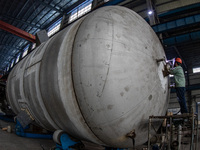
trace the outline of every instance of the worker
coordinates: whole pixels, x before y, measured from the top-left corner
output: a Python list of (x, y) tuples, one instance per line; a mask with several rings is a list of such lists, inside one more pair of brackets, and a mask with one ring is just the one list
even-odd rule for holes
[(182, 61), (180, 58), (175, 58), (175, 61), (174, 68), (170, 68), (169, 70), (164, 70), (168, 72), (167, 74), (171, 74), (174, 75), (175, 83), (175, 87), (178, 100), (178, 101), (180, 105), (180, 110), (182, 114), (184, 113), (188, 113), (187, 104), (186, 106), (185, 91), (185, 78), (183, 68), (181, 67)]

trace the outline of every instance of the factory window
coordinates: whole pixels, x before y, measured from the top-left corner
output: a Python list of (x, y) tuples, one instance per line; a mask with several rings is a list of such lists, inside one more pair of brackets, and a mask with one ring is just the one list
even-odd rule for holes
[(108, 2), (110, 0), (104, 0), (104, 2)]
[(15, 62), (15, 63), (19, 62), (20, 55), (19, 54)]
[(91, 11), (92, 5), (92, 0), (87, 0), (87, 1), (76, 7), (76, 8), (69, 12), (70, 14), (71, 12), (71, 15), (69, 19), (69, 23), (73, 21), (82, 16), (88, 12)]
[(36, 47), (36, 43), (33, 44), (31, 49), (34, 49)]
[(22, 57), (22, 58), (26, 56), (28, 54), (28, 50), (29, 46), (28, 44), (24, 49), (24, 51)]
[(60, 19), (56, 21), (53, 25), (50, 26), (47, 33), (48, 37), (50, 37), (60, 30), (61, 20), (63, 18), (60, 18)]
[(14, 64), (14, 60), (13, 60), (11, 65), (11, 69), (12, 68)]
[(74, 12), (73, 15), (70, 16), (69, 22), (71, 22), (76, 19), (77, 19), (77, 12)]
[(200, 71), (200, 67), (196, 68), (193, 68), (193, 73), (199, 73)]
[(175, 76), (170, 74), (169, 77), (173, 77)]
[(86, 6), (78, 11), (78, 19), (80, 17), (91, 10), (91, 8), (92, 4), (90, 4)]
[(24, 51), (22, 57), (22, 58), (26, 56), (28, 52), (28, 49)]

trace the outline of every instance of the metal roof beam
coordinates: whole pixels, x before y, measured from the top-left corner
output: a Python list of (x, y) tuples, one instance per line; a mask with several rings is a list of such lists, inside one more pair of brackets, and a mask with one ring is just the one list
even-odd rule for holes
[(3, 52), (2, 54), (2, 51), (0, 55), (4, 57), (9, 57), (9, 56), (13, 58), (17, 57), (15, 55), (11, 55), (7, 53)]
[(30, 26), (34, 28), (41, 29), (41, 27), (40, 26), (36, 24), (37, 25), (29, 23), (19, 19), (6, 15), (2, 15), (3, 18), (8, 18), (6, 19), (13, 20), (19, 22), (28, 26)]
[(11, 63), (14, 57), (11, 56), (9, 57), (12, 57), (11, 60), (6, 59), (8, 58), (5, 59), (5, 56), (1, 54), (0, 55), (0, 59), (1, 57), (5, 60), (2, 62), (7, 62)]
[(200, 30), (198, 31), (192, 32), (184, 34), (183, 34), (176, 36), (168, 38), (163, 39), (163, 43), (168, 46), (172, 45), (185, 44), (186, 42), (190, 43), (194, 41), (200, 40)]
[(184, 18), (182, 18), (175, 20), (159, 24), (152, 26), (152, 27), (156, 33), (170, 32), (168, 31), (173, 30), (174, 30), (174, 29), (182, 27), (186, 27), (190, 25), (194, 25), (195, 24), (200, 23), (200, 14), (196, 14), (196, 15), (189, 16)]
[(23, 38), (34, 43), (36, 42), (36, 37), (35, 36), (20, 29), (11, 25), (0, 20), (0, 28), (9, 32), (11, 32), (11, 33)]
[[(18, 36), (8, 32), (2, 39), (6, 38), (6, 37), (10, 38), (8, 37), (12, 37), (16, 39), (16, 40), (20, 39), (19, 40), (27, 41), (26, 40)], [(7, 42), (2, 42), (4, 43), (8, 42), (6, 41)], [(1, 41), (0, 43), (2, 43)], [(15, 43), (14, 41), (13, 43)], [(1, 33), (1, 32), (0, 31), (0, 33)]]
[(21, 13), (29, 2), (29, 0), (27, 0), (22, 7), (16, 17), (17, 19)]
[(20, 47), (15, 47), (8, 44), (1, 44), (0, 42), (0, 47), (3, 46), (14, 49), (21, 50)]
[[(64, 14), (66, 14), (70, 11), (84, 2), (86, 1), (84, 0), (78, 0), (77, 2), (73, 4), (62, 12), (64, 12)], [(47, 25), (42, 29), (45, 29), (52, 25), (54, 23), (59, 19), (64, 16), (61, 14), (59, 15), (52, 21), (51, 22), (51, 23)]]
[(38, 1), (38, 2), (46, 7), (47, 7), (61, 14), (62, 15), (64, 15), (63, 11), (61, 11), (58, 9), (54, 7), (49, 4), (48, 4), (41, 0)]
[(67, 13), (79, 5), (86, 1), (87, 0), (77, 0), (79, 1), (73, 4), (64, 11), (65, 12)]

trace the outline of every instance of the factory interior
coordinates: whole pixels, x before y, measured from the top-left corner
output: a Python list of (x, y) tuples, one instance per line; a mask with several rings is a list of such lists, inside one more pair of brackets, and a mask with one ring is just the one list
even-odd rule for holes
[[(200, 145), (200, 13), (200, 0), (0, 0), (0, 150), (200, 150)], [(181, 75), (172, 73), (177, 67), (181, 68)], [(184, 89), (182, 99), (177, 92), (180, 88)], [(184, 95), (187, 110), (183, 111)], [(177, 84), (184, 80), (183, 87)]]

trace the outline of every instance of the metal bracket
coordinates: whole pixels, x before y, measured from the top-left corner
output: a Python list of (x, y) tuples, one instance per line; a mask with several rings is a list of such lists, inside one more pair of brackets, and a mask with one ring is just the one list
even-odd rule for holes
[(69, 135), (65, 132), (61, 130), (56, 130), (53, 135), (53, 139), (57, 144), (56, 143), (56, 148), (60, 150), (68, 150), (76, 148), (74, 149), (81, 149), (79, 148), (83, 146), (83, 145), (80, 141), (76, 141), (71, 139)]
[(132, 139), (133, 145), (133, 149), (135, 149), (135, 139), (136, 135), (135, 130), (134, 128), (133, 130), (129, 132), (126, 136)]

